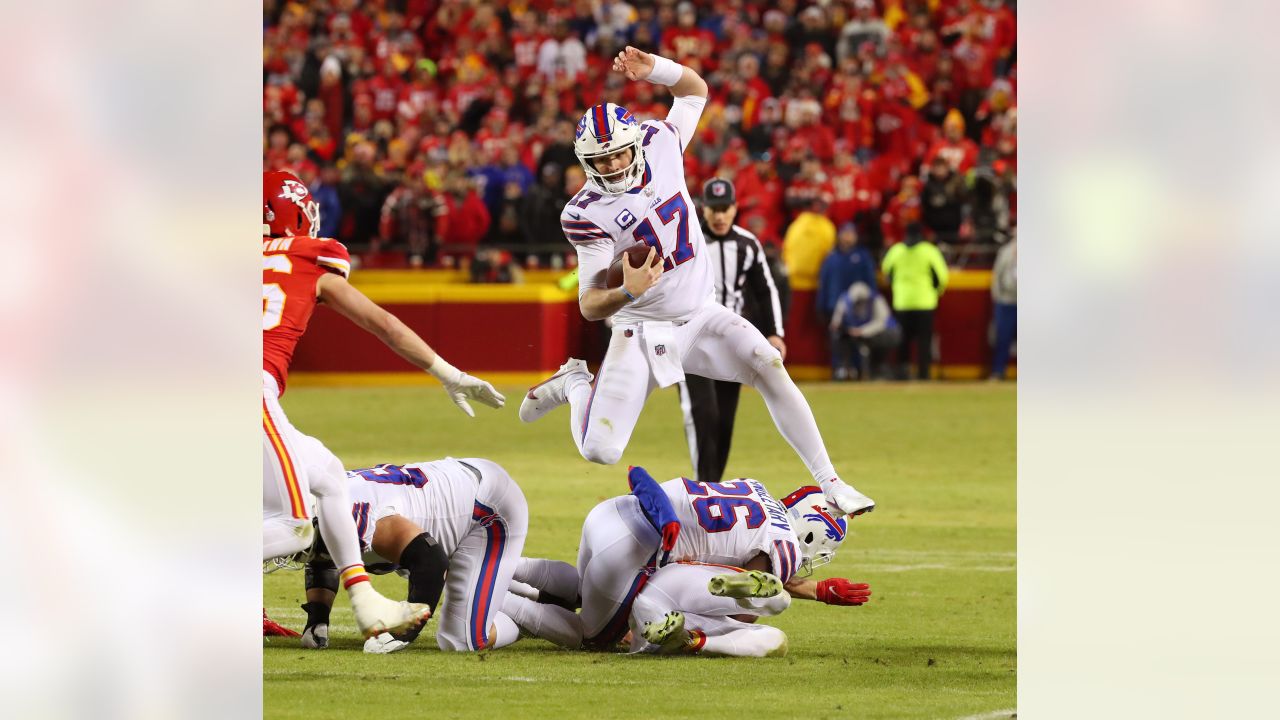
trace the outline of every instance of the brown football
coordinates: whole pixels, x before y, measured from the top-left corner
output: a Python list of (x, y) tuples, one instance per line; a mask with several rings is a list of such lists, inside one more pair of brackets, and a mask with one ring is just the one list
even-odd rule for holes
[[(641, 267), (651, 248), (648, 244), (637, 244), (627, 248), (623, 255), (619, 256), (608, 269), (606, 277), (606, 287), (611, 289), (622, 286), (623, 274), (622, 261), (625, 256), (633, 268)], [(651, 265), (656, 265), (662, 262), (662, 258), (656, 252)]]

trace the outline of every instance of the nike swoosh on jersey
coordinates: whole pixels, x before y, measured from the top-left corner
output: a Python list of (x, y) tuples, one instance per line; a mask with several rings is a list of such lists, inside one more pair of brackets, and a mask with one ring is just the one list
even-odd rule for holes
[(580, 220), (581, 216), (580, 215), (573, 212), (568, 212), (568, 215), (574, 219), (575, 220)]

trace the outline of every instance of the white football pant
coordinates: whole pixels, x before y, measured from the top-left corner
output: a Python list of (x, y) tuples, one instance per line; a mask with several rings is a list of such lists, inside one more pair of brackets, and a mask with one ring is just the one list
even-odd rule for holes
[(263, 560), (290, 555), (308, 548), (313, 542), (308, 495), (315, 495), (320, 532), (338, 569), (362, 564), (359, 542), (351, 512), (351, 503), (346, 487), (346, 474), (339, 459), (316, 439), (301, 433), (292, 426), (279, 403), (277, 387), (273, 376), (263, 371), (263, 427), (264, 431), (263, 500)]
[(501, 613), (509, 585), (522, 552), (528, 525), (527, 501), (518, 485), (502, 467), (488, 460), (467, 458), (463, 461), (481, 472), (472, 519), (472, 526), (450, 558), (440, 622), (436, 635), (437, 643), (442, 650), (467, 651), (503, 647), (518, 640), (519, 631), (515, 623)]
[[(723, 306), (710, 301), (685, 324), (674, 327), (674, 340), (684, 373), (749, 385), (759, 391), (779, 430), (818, 482), (837, 477), (810, 407), (783, 365), (780, 354), (752, 324)], [(612, 464), (620, 460), (649, 394), (658, 386), (651, 371), (644, 340), (645, 323), (614, 325), (609, 347), (593, 384), (579, 383), (566, 388), (570, 407), (571, 432), (582, 456), (593, 463)]]

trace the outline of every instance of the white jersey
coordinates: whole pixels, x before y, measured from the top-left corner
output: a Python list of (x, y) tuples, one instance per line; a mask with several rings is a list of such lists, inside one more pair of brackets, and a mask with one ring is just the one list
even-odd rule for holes
[(562, 210), (561, 221), (565, 236), (574, 246), (578, 256), (580, 293), (592, 288), (605, 288), (606, 271), (627, 248), (648, 245), (656, 248), (665, 268), (657, 284), (613, 316), (616, 323), (655, 320), (685, 322), (703, 305), (714, 300), (714, 280), (697, 211), (685, 181), (681, 133), (672, 122), (650, 120), (641, 124), (645, 168), (641, 185), (621, 195), (604, 194), (590, 182)]
[(682, 525), (678, 540), (671, 554), (672, 559), (721, 564), (742, 567), (760, 552), (770, 556), (773, 573), (785, 582), (794, 575), (800, 564), (799, 550), (787, 510), (758, 481), (744, 478), (728, 482), (706, 483), (680, 478), (661, 483)]
[(385, 464), (370, 468), (348, 472), (348, 489), (353, 505), (353, 513), (363, 552), (370, 553), (376, 521), (390, 515), (401, 515), (418, 525), (440, 544), (446, 555), (452, 556), (463, 538), (471, 529), (479, 482), (477, 476), (457, 460), (448, 458), (438, 461), (395, 465)]

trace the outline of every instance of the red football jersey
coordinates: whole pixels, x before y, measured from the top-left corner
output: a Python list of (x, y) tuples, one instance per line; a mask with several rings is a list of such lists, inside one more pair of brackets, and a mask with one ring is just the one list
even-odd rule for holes
[(325, 272), (334, 272), (347, 278), (350, 271), (350, 259), (347, 249), (336, 240), (301, 236), (275, 238), (263, 237), (263, 368), (274, 377), (282, 395), (286, 384), (288, 368), (297, 343), (304, 333), (316, 303), (316, 287), (318, 278)]

